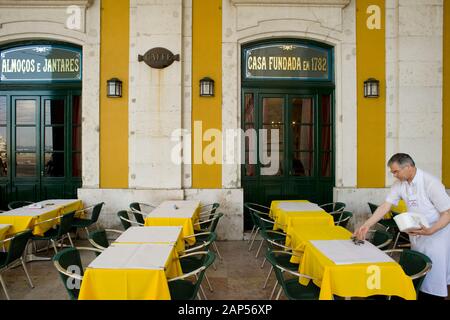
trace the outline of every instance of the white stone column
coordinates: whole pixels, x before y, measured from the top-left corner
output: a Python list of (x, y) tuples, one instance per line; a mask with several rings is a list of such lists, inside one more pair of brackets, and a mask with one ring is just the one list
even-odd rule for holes
[[(170, 140), (173, 131), (182, 128), (182, 64), (184, 59), (182, 32), (183, 7), (182, 0), (167, 0), (163, 1), (149, 0), (130, 0), (130, 68), (129, 123), (129, 188), (180, 189), (182, 184), (182, 166), (171, 162), (171, 153), (175, 143)], [(162, 47), (168, 49), (174, 54), (180, 54), (182, 61), (176, 61), (171, 65), (163, 69), (155, 69), (137, 60), (138, 54), (144, 55), (148, 50), (156, 47)]]

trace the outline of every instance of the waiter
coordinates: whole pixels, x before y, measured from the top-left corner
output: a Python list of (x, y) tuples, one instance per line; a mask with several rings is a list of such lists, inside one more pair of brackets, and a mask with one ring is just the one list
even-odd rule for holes
[(443, 185), (438, 179), (416, 167), (412, 158), (408, 154), (397, 153), (387, 162), (393, 176), (398, 179), (392, 186), (386, 200), (360, 228), (355, 231), (355, 236), (362, 240), (370, 228), (386, 215), (390, 210), (392, 205), (397, 205), (400, 199), (404, 199), (409, 212), (415, 212), (423, 215), (429, 223), (430, 228), (422, 227), (409, 232), (411, 248), (424, 254), (432, 260), (432, 267), (430, 272), (426, 275), (419, 292), (419, 299), (432, 298), (444, 298), (448, 296), (447, 287), (450, 281), (450, 199)]

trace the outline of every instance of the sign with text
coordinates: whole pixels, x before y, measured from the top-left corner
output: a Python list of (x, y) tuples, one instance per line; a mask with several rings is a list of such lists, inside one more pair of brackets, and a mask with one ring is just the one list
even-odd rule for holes
[(244, 55), (245, 69), (244, 80), (255, 79), (275, 79), (298, 80), (311, 80), (332, 81), (331, 62), (332, 56), (331, 49), (322, 48), (317, 46), (302, 44), (278, 44), (265, 44), (252, 48), (244, 49)]
[(81, 50), (49, 45), (28, 45), (4, 50), (0, 52), (0, 81), (5, 82), (11, 81), (15, 82), (24, 81), (80, 81), (82, 76), (82, 59)]

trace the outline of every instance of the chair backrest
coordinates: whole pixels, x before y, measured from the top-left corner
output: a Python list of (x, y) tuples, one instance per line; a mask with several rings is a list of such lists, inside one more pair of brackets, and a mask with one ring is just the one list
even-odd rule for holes
[(417, 293), (420, 288), (425, 276), (431, 269), (432, 265), (431, 259), (427, 256), (419, 252), (412, 250), (407, 249), (403, 249), (400, 258), (399, 263), (407, 275), (413, 278), (413, 283)]
[(20, 258), (23, 254), (27, 245), (29, 239), (30, 239), (32, 235), (32, 231), (28, 229), (26, 230), (18, 233), (11, 239), (9, 248), (7, 254), (5, 264), (7, 265), (11, 263)]
[(333, 218), (336, 226), (340, 226), (346, 228), (348, 224), (349, 221), (353, 215), (351, 212), (347, 211), (342, 211), (342, 213), (337, 213), (333, 215)]
[(108, 242), (106, 231), (103, 229), (99, 229), (101, 230), (96, 230), (92, 232), (89, 232), (89, 239), (92, 240), (91, 244), (95, 247), (100, 249), (104, 249), (108, 247), (109, 247), (109, 240)]
[[(195, 244), (182, 252), (180, 254), (198, 251), (199, 250), (205, 251), (209, 251), (209, 248), (212, 243), (217, 239), (217, 236), (215, 232), (202, 232), (204, 233), (196, 234), (195, 237), (197, 238)], [(201, 236), (201, 240), (199, 239)]]
[[(203, 260), (203, 262), (202, 266), (196, 269), (189, 273), (179, 277), (177, 278), (186, 278), (190, 277), (195, 276), (195, 281), (193, 284), (193, 290), (189, 292), (189, 296), (182, 297), (183, 300), (191, 300), (195, 299), (198, 293), (206, 271), (213, 263), (215, 259), (215, 255), (213, 252), (209, 251), (206, 254), (206, 259)], [(183, 281), (182, 279), (178, 280), (173, 279), (175, 280), (173, 281)], [(171, 287), (170, 282), (170, 278), (169, 281), (169, 288)]]
[[(70, 272), (78, 273), (78, 275), (83, 276), (84, 272), (79, 251), (77, 248), (65, 248), (57, 253), (53, 258), (54, 263), (56, 262), (64, 269)], [(80, 286), (77, 286), (75, 282), (76, 280), (63, 273), (58, 269), (60, 276), (69, 295), (69, 297), (73, 300), (77, 299), (80, 291)], [(81, 280), (77, 283), (81, 286)]]
[(140, 211), (141, 211), (140, 203), (138, 202), (133, 202), (131, 203), (130, 203), (129, 207), (131, 208), (129, 209), (134, 209)]
[(345, 210), (346, 204), (342, 202), (331, 202), (333, 203), (328, 203), (320, 205), (320, 207), (324, 210), (329, 213), (336, 212), (341, 212)]
[(384, 248), (392, 242), (393, 238), (392, 234), (388, 232), (381, 230), (375, 230), (372, 232), (368, 233), (369, 238), (367, 240), (373, 244), (374, 245), (381, 249)]
[(378, 205), (368, 202), (369, 207), (372, 214), (373, 214), (378, 207)]
[[(127, 230), (130, 226), (131, 228), (131, 223), (125, 220), (124, 219), (125, 219), (130, 220), (129, 219), (128, 211), (126, 210), (121, 210), (117, 212), (117, 214), (119, 218), (121, 223), (125, 230)], [(123, 219), (121, 218), (125, 218)]]
[(97, 222), (98, 219), (103, 206), (105, 204), (104, 202), (100, 202), (93, 207), (92, 211), (91, 220), (93, 223)]
[(215, 215), (217, 208), (221, 205), (218, 203), (214, 203), (210, 204), (204, 205), (200, 207), (200, 214), (205, 213), (209, 213), (209, 215), (207, 219), (211, 219)]
[(202, 230), (206, 230), (211, 232), (215, 232), (216, 229), (220, 218), (223, 216), (223, 213), (218, 213), (212, 216), (212, 217), (210, 216), (208, 220), (204, 221), (201, 225)]
[(60, 219), (60, 223), (58, 227), (58, 237), (60, 237), (65, 234), (69, 233), (72, 227), (75, 213), (75, 211), (73, 211), (66, 214), (63, 214)]
[(8, 209), (12, 210), (17, 208), (32, 204), (35, 202), (27, 201), (13, 201), (8, 203)]
[(260, 234), (265, 241), (267, 245), (267, 249), (270, 251), (271, 250), (281, 250), (285, 249), (287, 250), (291, 250), (293, 249), (286, 246), (285, 247), (286, 238), (286, 234), (283, 233), (279, 231), (269, 230), (262, 229), (261, 231), (260, 229)]

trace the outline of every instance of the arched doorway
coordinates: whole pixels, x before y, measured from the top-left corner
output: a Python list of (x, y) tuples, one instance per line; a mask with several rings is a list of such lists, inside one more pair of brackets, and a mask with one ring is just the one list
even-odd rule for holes
[(82, 53), (81, 48), (70, 44), (42, 41), (34, 41), (11, 44), (0, 48), (0, 156), (2, 165), (0, 175), (0, 191), (1, 207), (5, 208), (8, 202), (15, 200), (28, 200), (35, 201), (52, 198), (76, 198), (77, 188), (81, 187), (81, 99)]
[[(257, 133), (254, 139), (246, 138), (245, 149), (245, 164), (242, 165), (241, 176), (245, 202), (254, 202), (269, 206), (272, 200), (297, 199), (306, 199), (316, 203), (331, 202), (334, 183), (334, 160), (335, 156), (334, 137), (334, 98), (333, 47), (317, 42), (292, 39), (279, 39), (242, 45), (242, 86), (241, 90), (242, 104), (242, 127), (246, 133), (254, 129)], [(251, 221), (245, 213), (244, 229), (251, 229)], [(273, 170), (273, 160), (269, 165), (267, 159), (278, 159), (277, 170)]]

